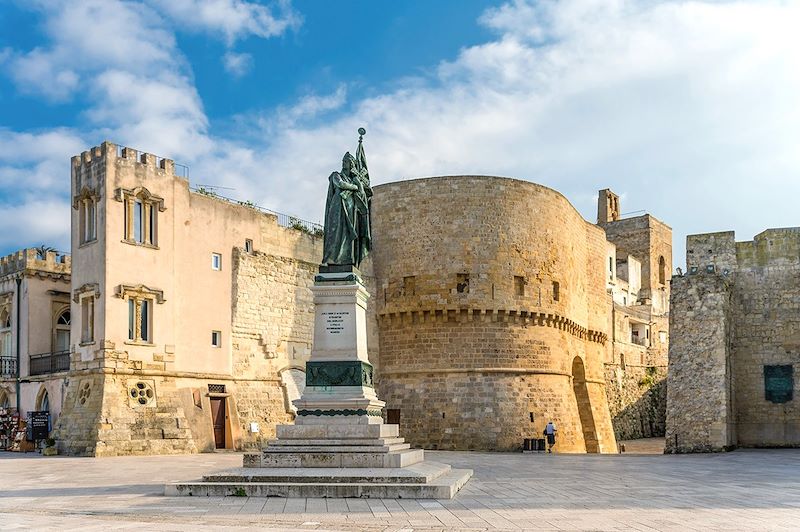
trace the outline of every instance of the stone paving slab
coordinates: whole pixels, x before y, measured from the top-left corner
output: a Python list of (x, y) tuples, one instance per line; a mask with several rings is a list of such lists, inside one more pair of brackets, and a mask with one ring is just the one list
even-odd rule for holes
[(698, 531), (749, 530), (800, 531), (800, 449), (744, 450), (719, 455), (563, 455), (430, 451), (431, 459), (475, 471), (473, 478), (452, 500), (436, 501), (373, 499), (295, 499), (232, 497), (165, 497), (160, 495), (166, 482), (185, 481), (241, 465), (241, 454), (97, 458), (47, 457), (0, 452), (0, 530), (127, 530), (147, 528), (153, 530), (331, 530), (354, 531), (445, 530), (521, 530)]

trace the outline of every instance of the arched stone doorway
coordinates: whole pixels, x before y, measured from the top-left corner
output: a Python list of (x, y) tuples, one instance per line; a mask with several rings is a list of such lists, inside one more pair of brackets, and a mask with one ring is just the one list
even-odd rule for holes
[(584, 438), (587, 453), (599, 453), (599, 443), (597, 437), (596, 428), (586, 381), (584, 364), (580, 357), (575, 357), (572, 364), (573, 387), (578, 409), (581, 428)]

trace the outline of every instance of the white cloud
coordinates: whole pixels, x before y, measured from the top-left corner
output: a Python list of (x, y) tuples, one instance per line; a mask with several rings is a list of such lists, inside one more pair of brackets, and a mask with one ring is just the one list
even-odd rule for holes
[(0, 235), (0, 248), (17, 249), (45, 244), (54, 247), (59, 250), (66, 251), (70, 250), (70, 207), (68, 203), (54, 197), (32, 198), (24, 203), (10, 204), (0, 204), (0, 224), (4, 228)]
[(251, 36), (266, 38), (277, 36), (300, 25), (302, 21), (301, 16), (292, 9), (289, 0), (274, 2), (271, 6), (240, 0), (146, 0), (184, 26), (193, 29), (223, 36), (227, 43), (231, 46), (236, 40)]
[(252, 55), (245, 53), (237, 53), (228, 51), (223, 55), (223, 63), (225, 70), (233, 76), (237, 78), (242, 77), (252, 69), (253, 61)]
[(156, 13), (144, 5), (118, 0), (53, 0), (48, 2), (34, 1), (30, 5), (45, 15), (45, 30), (52, 44), (25, 52), (9, 51), (8, 72), (20, 90), (27, 93), (40, 94), (54, 101), (64, 101), (74, 96), (81, 86), (81, 81), (91, 83), (91, 73), (119, 65), (133, 72), (144, 73), (161, 69), (168, 65), (174, 65), (181, 56), (177, 53), (174, 35), (164, 27)]

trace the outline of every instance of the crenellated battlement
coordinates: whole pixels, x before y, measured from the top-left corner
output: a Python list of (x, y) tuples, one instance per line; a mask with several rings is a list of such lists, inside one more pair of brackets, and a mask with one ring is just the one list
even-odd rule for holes
[(71, 158), (73, 175), (78, 178), (97, 177), (103, 173), (105, 165), (108, 161), (131, 164), (137, 166), (147, 167), (164, 172), (168, 175), (175, 175), (188, 179), (188, 166), (174, 163), (174, 160), (133, 148), (112, 143), (105, 140), (100, 146), (96, 146)]
[(71, 256), (65, 253), (54, 251), (47, 251), (44, 258), (36, 248), (26, 248), (0, 258), (0, 276), (4, 276), (19, 272), (30, 274), (42, 273), (46, 274), (69, 275), (71, 271)]

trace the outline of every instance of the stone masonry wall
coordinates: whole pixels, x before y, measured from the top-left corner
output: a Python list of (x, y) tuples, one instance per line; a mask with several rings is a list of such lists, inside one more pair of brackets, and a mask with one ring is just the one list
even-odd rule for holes
[[(319, 264), (257, 252), (248, 253), (237, 248), (234, 252), (234, 293), (232, 313), (233, 325), (233, 374), (249, 380), (239, 382), (239, 392), (236, 396), (236, 405), (244, 439), (243, 444), (248, 447), (256, 445), (258, 438), (267, 439), (274, 437), (276, 424), (292, 422), (293, 418), (280, 380), (281, 372), (294, 368), (305, 370), (305, 363), (310, 355), (313, 337), (314, 315), (313, 295), (310, 289)], [(248, 429), (250, 422), (258, 422), (262, 428), (259, 435), (250, 434)]]
[[(800, 228), (766, 230), (750, 242), (736, 243), (737, 267), (734, 279), (734, 350), (735, 401), (738, 445), (745, 447), (800, 447)], [(786, 402), (774, 403), (767, 399), (765, 392), (765, 366), (791, 366), (793, 375), (793, 398)]]
[[(735, 242), (733, 232), (692, 235), (687, 238), (687, 266), (691, 274), (673, 279), (673, 290), (668, 401), (667, 450), (673, 452), (713, 451), (737, 446), (754, 447), (800, 447), (800, 383), (797, 378), (800, 347), (800, 228), (768, 229), (748, 242)], [(788, 379), (776, 379), (767, 373), (767, 369), (788, 369)], [(777, 397), (767, 394), (778, 384), (787, 386), (788, 396)]]
[(615, 434), (617, 440), (623, 440), (664, 436), (666, 425), (666, 412), (667, 372), (666, 367), (626, 365), (624, 370), (618, 365), (607, 365), (605, 379), (609, 407)]
[(666, 453), (674, 453), (718, 451), (726, 449), (735, 443), (735, 421), (733, 417), (731, 335), (733, 306), (731, 288), (727, 278), (702, 272), (695, 275), (675, 276), (672, 280), (672, 295), (670, 305), (670, 337), (667, 401)]
[[(373, 200), (374, 268), (377, 287), (376, 307), (380, 332), (380, 395), (389, 410), (400, 410), (401, 429), (408, 440), (422, 446), (452, 449), (519, 449), (523, 438), (539, 436), (549, 417), (559, 425), (559, 452), (616, 451), (604, 390), (603, 363), (608, 348), (610, 307), (605, 289), (605, 238), (602, 229), (586, 222), (561, 194), (545, 187), (512, 179), (478, 176), (458, 176), (412, 180), (376, 186)], [(586, 379), (573, 379), (574, 368), (584, 368)]]

